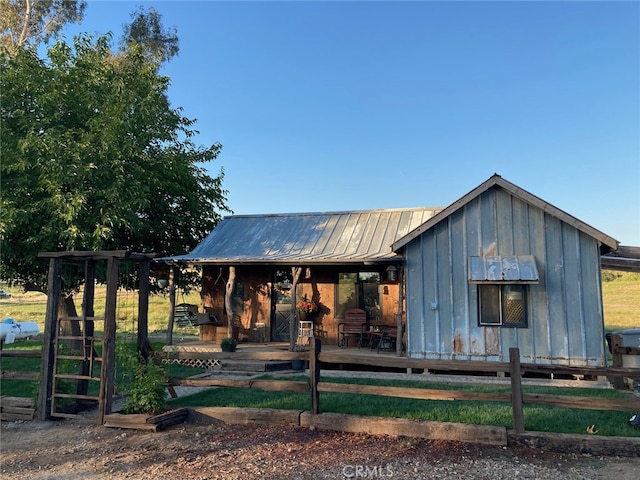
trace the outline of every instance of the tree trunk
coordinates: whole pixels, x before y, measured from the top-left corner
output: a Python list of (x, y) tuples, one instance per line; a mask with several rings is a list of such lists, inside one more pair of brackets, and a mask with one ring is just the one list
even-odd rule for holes
[(226, 284), (225, 299), (225, 308), (227, 316), (228, 328), (228, 337), (233, 338), (234, 316), (233, 317), (232, 295), (234, 290), (236, 279), (236, 272), (234, 266), (229, 266), (229, 276), (228, 280)]
[(174, 266), (170, 267), (168, 283), (169, 293), (170, 307), (168, 321), (167, 337), (166, 341), (167, 345), (172, 345), (173, 343), (172, 337), (174, 324), (175, 304), (175, 287), (174, 274), (175, 276)]
[(291, 298), (291, 309), (289, 331), (290, 341), (289, 350), (294, 352), (297, 339), (297, 327), (298, 327), (296, 311), (297, 295), (297, 285), (301, 275), (302, 267), (292, 267), (292, 273), (293, 281), (291, 289), (292, 293)]
[[(77, 317), (77, 311), (74, 300), (73, 294), (65, 294), (63, 293), (59, 302), (58, 317), (60, 320), (60, 326), (62, 331), (62, 335), (69, 336), (80, 337), (82, 334), (80, 327), (80, 322), (71, 320), (65, 320), (65, 318), (72, 317)], [(69, 340), (63, 342), (74, 351), (80, 352), (83, 347), (82, 341), (79, 339)]]

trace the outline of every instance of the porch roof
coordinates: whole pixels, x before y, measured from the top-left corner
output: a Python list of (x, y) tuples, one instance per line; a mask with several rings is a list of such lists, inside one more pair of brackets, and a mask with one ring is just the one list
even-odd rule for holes
[(440, 207), (423, 207), (408, 209), (388, 209), (359, 211), (228, 216), (189, 254), (164, 258), (159, 260), (198, 264), (236, 265), (241, 264), (312, 264), (379, 263), (392, 262), (400, 257), (391, 250), (392, 244), (439, 212)]

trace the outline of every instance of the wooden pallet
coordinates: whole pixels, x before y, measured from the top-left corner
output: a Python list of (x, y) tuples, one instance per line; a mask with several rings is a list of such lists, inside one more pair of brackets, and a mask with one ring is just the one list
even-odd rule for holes
[(32, 401), (30, 398), (22, 397), (0, 396), (0, 421), (30, 421), (34, 419), (36, 410), (32, 405)]
[(135, 429), (157, 431), (165, 428), (171, 425), (183, 422), (187, 419), (189, 412), (188, 408), (180, 408), (152, 416), (145, 414), (113, 414), (105, 415), (104, 420), (104, 426), (109, 427)]

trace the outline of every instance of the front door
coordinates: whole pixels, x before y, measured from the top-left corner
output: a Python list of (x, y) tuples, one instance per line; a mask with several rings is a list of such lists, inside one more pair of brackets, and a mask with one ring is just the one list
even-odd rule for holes
[(289, 329), (291, 314), (291, 305), (292, 301), (291, 296), (292, 277), (290, 272), (284, 270), (275, 272), (272, 291), (272, 304), (274, 307), (272, 313), (272, 328), (271, 337), (273, 341), (282, 342), (288, 342), (290, 337)]

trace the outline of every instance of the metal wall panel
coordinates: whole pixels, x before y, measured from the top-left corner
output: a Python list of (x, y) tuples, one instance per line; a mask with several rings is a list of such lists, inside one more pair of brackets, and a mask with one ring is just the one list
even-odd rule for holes
[[(407, 279), (407, 317), (409, 342), (408, 355), (412, 357), (449, 359), (460, 358), (508, 361), (509, 347), (519, 347), (524, 362), (584, 365), (600, 365), (604, 363), (604, 346), (598, 241), (576, 228), (498, 188), (492, 188), (473, 199), (406, 245)], [(477, 285), (469, 284), (467, 266), (468, 256), (533, 255), (538, 269), (539, 283), (528, 285), (528, 328), (478, 327)], [(437, 309), (431, 309), (432, 302), (437, 302)]]

